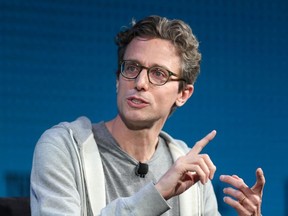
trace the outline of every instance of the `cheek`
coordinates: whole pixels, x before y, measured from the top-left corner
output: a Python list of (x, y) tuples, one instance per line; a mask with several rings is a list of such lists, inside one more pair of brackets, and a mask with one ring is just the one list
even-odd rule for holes
[(132, 80), (124, 80), (121, 76), (116, 83), (117, 91), (122, 91), (122, 92), (132, 88), (134, 88), (134, 81)]
[(118, 85), (117, 92), (117, 97), (118, 105), (123, 99), (123, 97), (125, 96), (124, 92), (125, 94), (125, 89), (122, 87), (124, 86)]
[(120, 77), (117, 81), (116, 86), (117, 91), (118, 95), (122, 93), (124, 90), (125, 92), (125, 85), (123, 81), (123, 79), (122, 81)]
[(170, 109), (175, 103), (178, 95), (176, 91), (176, 94), (174, 91), (172, 92), (165, 91), (164, 93), (157, 95), (157, 97), (155, 97), (156, 104), (157, 102), (158, 104), (158, 105), (163, 107), (167, 107), (167, 109)]
[(118, 105), (124, 101), (126, 97), (129, 93), (131, 90), (131, 82), (123, 81), (124, 80), (119, 80), (116, 85), (117, 89), (117, 97)]

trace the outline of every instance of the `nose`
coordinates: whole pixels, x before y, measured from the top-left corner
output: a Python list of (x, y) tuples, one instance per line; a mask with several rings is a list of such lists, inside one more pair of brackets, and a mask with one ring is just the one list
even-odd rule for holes
[(149, 82), (148, 73), (147, 69), (143, 68), (141, 72), (140, 72), (138, 76), (135, 80), (135, 88), (140, 91), (141, 90), (148, 90), (149, 86)]

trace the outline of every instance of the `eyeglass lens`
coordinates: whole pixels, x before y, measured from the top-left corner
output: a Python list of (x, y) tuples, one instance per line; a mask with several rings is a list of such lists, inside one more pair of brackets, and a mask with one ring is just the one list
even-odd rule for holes
[(144, 68), (147, 69), (148, 76), (149, 80), (152, 84), (160, 85), (165, 84), (168, 80), (170, 75), (168, 70), (165, 69), (160, 67), (154, 67), (148, 68), (141, 65), (132, 61), (124, 61), (121, 65), (121, 74), (125, 77), (129, 79), (135, 79), (140, 73)]

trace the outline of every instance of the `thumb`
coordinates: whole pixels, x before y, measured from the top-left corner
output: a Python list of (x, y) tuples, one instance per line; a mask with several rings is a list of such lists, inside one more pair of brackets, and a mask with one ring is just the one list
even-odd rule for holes
[(256, 171), (256, 181), (255, 185), (251, 188), (255, 193), (259, 194), (260, 197), (262, 197), (264, 185), (265, 185), (265, 179), (263, 171), (261, 168), (258, 168)]

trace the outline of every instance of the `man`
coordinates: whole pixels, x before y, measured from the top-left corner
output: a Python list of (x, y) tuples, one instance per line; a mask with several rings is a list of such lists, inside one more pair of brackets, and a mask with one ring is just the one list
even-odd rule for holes
[[(167, 119), (176, 108), (183, 106), (193, 93), (195, 81), (199, 72), (201, 56), (198, 50), (198, 43), (189, 26), (180, 20), (170, 20), (156, 16), (150, 16), (134, 24), (117, 35), (116, 40), (118, 47), (117, 97), (118, 115), (110, 121), (93, 124), (84, 116), (71, 123), (62, 123), (45, 132), (39, 140), (35, 149), (31, 179), (31, 206), (33, 215), (145, 215), (149, 216), (158, 215), (219, 215), (216, 200), (211, 181), (217, 169), (207, 154), (200, 154), (202, 149), (215, 137), (216, 131), (211, 132), (189, 149), (185, 143), (174, 139), (162, 130)], [(224, 193), (231, 195), (223, 200), (235, 209), (239, 215), (261, 215), (261, 203), (262, 193), (265, 181), (263, 171), (259, 168), (256, 172), (257, 178), (256, 184), (250, 189), (239, 176), (222, 175), (219, 179), (233, 186), (224, 189)]]

